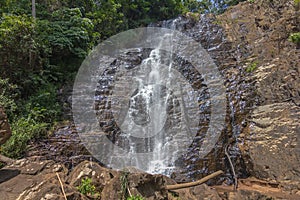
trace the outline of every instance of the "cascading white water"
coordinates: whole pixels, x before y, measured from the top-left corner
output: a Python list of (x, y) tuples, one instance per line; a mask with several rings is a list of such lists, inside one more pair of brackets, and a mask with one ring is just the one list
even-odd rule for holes
[[(134, 68), (134, 72), (125, 77), (132, 82), (128, 91), (129, 105), (126, 115), (118, 124), (123, 133), (120, 135), (128, 141), (129, 151), (127, 157), (131, 159), (126, 161), (127, 165), (135, 166), (148, 172), (162, 174), (170, 175), (175, 166), (175, 162), (182, 153), (187, 150), (187, 146), (191, 143), (197, 130), (192, 131), (188, 128), (197, 126), (197, 103), (196, 99), (198, 95), (192, 88), (184, 76), (174, 69), (173, 53), (172, 49), (173, 33), (168, 32), (160, 38), (160, 42), (150, 53), (148, 58), (144, 59), (138, 67)], [(168, 51), (162, 51), (164, 46), (169, 46)], [(175, 28), (176, 19), (172, 23), (171, 28)], [(190, 105), (184, 105), (184, 101), (190, 102)], [(189, 116), (193, 117), (195, 121), (189, 120)], [(120, 91), (115, 92), (120, 94)]]
[[(131, 96), (127, 119), (124, 120), (132, 123), (122, 125), (122, 127), (128, 130), (127, 134), (128, 138), (131, 136), (136, 137), (153, 138), (153, 140), (148, 140), (147, 148), (146, 151), (152, 152), (152, 158), (146, 158), (148, 161), (147, 171), (151, 173), (162, 173), (166, 174), (172, 168), (171, 164), (166, 161), (170, 160), (165, 158), (173, 155), (164, 155), (170, 153), (164, 150), (165, 141), (169, 138), (166, 138), (165, 125), (168, 113), (167, 112), (168, 102), (170, 95), (169, 85), (172, 78), (172, 74), (170, 70), (172, 67), (172, 59), (171, 55), (167, 58), (161, 56), (160, 44), (156, 49), (152, 50), (148, 58), (143, 61), (139, 68), (140, 76), (135, 76), (135, 80), (137, 84), (136, 92)], [(131, 153), (135, 153), (136, 149), (133, 143), (130, 150)], [(168, 66), (164, 65), (167, 59)], [(140, 166), (140, 163), (135, 163), (139, 166)], [(165, 37), (161, 39), (164, 41)], [(127, 129), (123, 126), (127, 126)]]

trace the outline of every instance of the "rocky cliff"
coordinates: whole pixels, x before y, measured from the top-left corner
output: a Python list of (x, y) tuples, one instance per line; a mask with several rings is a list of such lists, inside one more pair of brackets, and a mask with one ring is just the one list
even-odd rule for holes
[[(292, 33), (300, 31), (300, 13), (294, 1), (277, 1), (255, 1), (255, 3), (244, 3), (232, 8), (222, 15), (217, 17), (217, 20), (225, 30), (227, 38), (235, 48), (237, 62), (242, 69), (235, 70), (239, 74), (246, 69), (246, 73), (242, 75), (244, 80), (252, 83), (254, 96), (245, 98), (240, 100), (247, 102), (245, 109), (249, 110), (247, 117), (247, 123), (238, 137), (239, 147), (246, 162), (247, 171), (253, 176), (277, 183), (288, 189), (292, 190), (299, 191), (300, 179), (300, 173), (299, 169), (300, 163), (300, 123), (300, 49), (296, 47), (298, 45), (288, 41), (288, 37)], [(256, 69), (250, 70), (251, 66)], [(239, 100), (241, 108), (243, 106)]]

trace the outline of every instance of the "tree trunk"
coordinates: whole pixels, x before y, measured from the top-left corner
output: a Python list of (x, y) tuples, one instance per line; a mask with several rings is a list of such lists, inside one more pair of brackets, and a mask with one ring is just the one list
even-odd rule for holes
[(36, 18), (36, 13), (35, 0), (32, 0), (32, 17), (35, 18)]

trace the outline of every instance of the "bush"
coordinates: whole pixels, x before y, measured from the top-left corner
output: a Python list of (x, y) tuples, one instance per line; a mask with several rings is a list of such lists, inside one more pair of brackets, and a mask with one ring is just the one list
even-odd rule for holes
[(15, 100), (18, 96), (17, 85), (11, 84), (8, 79), (1, 79), (1, 76), (0, 79), (0, 106), (4, 108), (8, 117), (12, 117), (12, 113), (17, 110), (17, 106)]
[(12, 135), (8, 141), (2, 146), (1, 151), (3, 154), (9, 157), (14, 158), (19, 158), (23, 156), (25, 154), (28, 142), (32, 139), (37, 138), (39, 138), (46, 135), (47, 131), (48, 125), (47, 123), (39, 123), (32, 119), (27, 119), (22, 117), (18, 120), (12, 123), (11, 126), (12, 131)]
[[(61, 112), (61, 107), (58, 102), (56, 96), (57, 92), (55, 86), (51, 84), (46, 84), (40, 88), (37, 92), (28, 99), (20, 101), (16, 104), (13, 98), (7, 98), (10, 100), (5, 104), (15, 106), (12, 108), (16, 108), (18, 112), (14, 113), (15, 117), (11, 121), (12, 137), (2, 146), (1, 150), (3, 154), (9, 157), (15, 158), (19, 158), (23, 156), (27, 149), (27, 145), (29, 141), (38, 139), (47, 136), (47, 133), (51, 126), (60, 118)], [(0, 95), (0, 99), (8, 95)]]
[(27, 100), (24, 102), (22, 102), (24, 108), (23, 113), (29, 118), (27, 119), (32, 119), (36, 121), (37, 122), (43, 122), (51, 124), (60, 119), (61, 115), (61, 106), (58, 102), (57, 95), (57, 87), (52, 84), (48, 83), (42, 87), (33, 95)]

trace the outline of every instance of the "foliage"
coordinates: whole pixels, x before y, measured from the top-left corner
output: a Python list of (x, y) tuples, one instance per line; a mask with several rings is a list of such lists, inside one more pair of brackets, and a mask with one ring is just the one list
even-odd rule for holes
[(300, 43), (300, 32), (298, 32), (290, 34), (289, 38), (288, 39), (289, 41), (298, 44), (296, 43)]
[(8, 79), (1, 79), (1, 76), (0, 78), (0, 106), (2, 106), (5, 110), (7, 114), (9, 117), (11, 116), (13, 112), (17, 110), (17, 105), (15, 101), (15, 100), (17, 97), (18, 96), (17, 87), (16, 85), (10, 83)]
[(30, 14), (31, 12), (31, 1), (25, 0), (0, 0), (0, 15), (3, 13), (10, 13), (16, 15)]
[(94, 4), (90, 10), (90, 11), (86, 13), (86, 15), (90, 20), (91, 18), (93, 25), (94, 23), (94, 35), (93, 35), (97, 42), (106, 39), (111, 36), (121, 31), (126, 29), (126, 26), (123, 21), (124, 16), (122, 12), (118, 12), (121, 7), (121, 3), (117, 3), (113, 0), (108, 0), (106, 1), (100, 1), (99, 4)]
[(128, 0), (121, 0), (117, 2), (121, 5), (119, 10), (123, 15), (123, 22), (126, 29), (131, 28), (135, 28), (140, 26), (144, 26), (152, 22), (154, 22), (168, 19), (173, 18), (185, 12), (186, 10), (184, 6), (180, 0), (138, 0), (134, 1)]
[(22, 111), (23, 115), (27, 115), (28, 119), (32, 119), (38, 122), (45, 122), (51, 124), (55, 122), (56, 120), (60, 119), (61, 113), (61, 107), (59, 103), (58, 102), (56, 95), (57, 91), (56, 87), (52, 84), (48, 84), (39, 89), (36, 94), (32, 95), (26, 102), (22, 103), (24, 106), (25, 110)]
[(258, 62), (257, 61), (253, 61), (255, 62), (251, 62), (248, 66), (247, 65), (246, 72), (250, 73), (257, 69), (257, 66)]
[[(77, 8), (67, 9), (58, 10), (52, 13), (50, 21), (46, 20), (42, 21), (39, 25), (39, 31), (43, 40), (47, 42), (51, 50), (50, 63), (54, 65), (65, 66), (76, 66), (75, 69), (76, 70), (93, 45), (93, 30), (94, 26), (91, 20), (87, 18), (82, 17), (81, 10)], [(71, 69), (63, 69), (67, 71)]]
[(83, 178), (81, 181), (81, 183), (77, 188), (79, 192), (85, 195), (94, 195), (96, 192), (96, 188), (92, 183), (92, 182), (91, 178), (85, 177), (87, 178)]
[(126, 199), (127, 200), (144, 200), (144, 198), (142, 196), (138, 195), (134, 196), (131, 196)]
[(32, 139), (37, 138), (39, 138), (45, 136), (47, 132), (48, 124), (46, 123), (41, 123), (37, 122), (33, 119), (27, 118), (22, 117), (16, 121), (11, 124), (12, 131), (12, 135), (8, 141), (1, 147), (1, 153), (9, 157), (15, 158), (19, 158), (23, 156), (25, 154), (28, 142)]
[(23, 92), (24, 95), (28, 94), (32, 87), (31, 83), (24, 80), (29, 80), (29, 76), (35, 73), (41, 69), (44, 63), (43, 55), (47, 54), (44, 49), (43, 44), (39, 41), (35, 39), (37, 35), (35, 31), (36, 23), (32, 18), (22, 15), (23, 16), (9, 15), (3, 15), (1, 19), (0, 28), (0, 70), (1, 76), (9, 79), (13, 83), (18, 83), (18, 85)]
[(12, 100), (14, 104), (12, 104), (18, 108), (19, 116), (16, 115), (13, 119), (11, 124), (12, 134), (11, 138), (5, 143), (1, 149), (2, 153), (8, 157), (19, 158), (23, 156), (27, 150), (26, 147), (29, 141), (41, 138), (47, 136), (47, 133), (51, 126), (57, 120), (58, 120), (61, 114), (61, 108), (56, 98), (56, 89), (54, 85), (48, 85), (40, 88), (34, 95), (31, 95), (29, 99), (25, 100), (20, 100), (16, 103)]
[(191, 12), (202, 13), (203, 13), (208, 10), (211, 5), (212, 5), (210, 1), (205, 1), (189, 0), (184, 0), (183, 3), (186, 9)]

